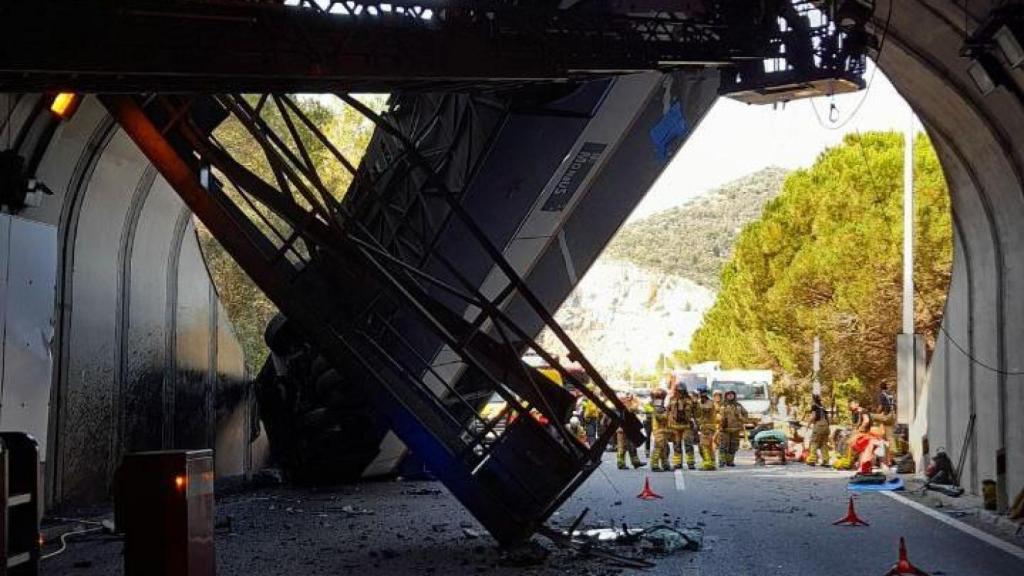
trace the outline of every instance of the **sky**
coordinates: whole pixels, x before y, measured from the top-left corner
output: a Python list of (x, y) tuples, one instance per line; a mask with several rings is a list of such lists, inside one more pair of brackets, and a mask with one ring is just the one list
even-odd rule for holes
[[(747, 105), (727, 98), (719, 99), (632, 214), (631, 221), (683, 203), (719, 186), (765, 167), (776, 166), (792, 169), (810, 166), (822, 151), (841, 142), (844, 134), (874, 130), (903, 130), (910, 124), (912, 116), (909, 107), (882, 72), (876, 71), (870, 63), (866, 77), (872, 81), (868, 90), (834, 97), (838, 121), (834, 124), (829, 121), (830, 99), (826, 97), (791, 102), (783, 108)], [(821, 121), (816, 116), (812, 105), (817, 109)], [(863, 98), (863, 105), (853, 113)]]

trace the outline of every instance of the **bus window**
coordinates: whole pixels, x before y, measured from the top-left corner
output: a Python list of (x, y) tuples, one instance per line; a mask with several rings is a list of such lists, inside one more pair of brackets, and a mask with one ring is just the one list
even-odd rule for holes
[(731, 391), (736, 393), (738, 400), (762, 400), (767, 398), (766, 389), (766, 385), (760, 382), (751, 384), (750, 383), (735, 381), (716, 381), (713, 385), (713, 389), (722, 391), (723, 393)]

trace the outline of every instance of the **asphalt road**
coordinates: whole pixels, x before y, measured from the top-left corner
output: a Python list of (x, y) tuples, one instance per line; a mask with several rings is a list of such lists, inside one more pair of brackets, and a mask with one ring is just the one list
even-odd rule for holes
[[(585, 508), (590, 508), (585, 524), (592, 527), (623, 524), (640, 528), (663, 524), (703, 528), (705, 537), (703, 550), (655, 557), (634, 546), (616, 547), (617, 553), (642, 556), (656, 565), (645, 573), (660, 575), (739, 575), (743, 574), (860, 576), (883, 575), (896, 561), (899, 537), (906, 536), (911, 561), (930, 574), (1016, 576), (1024, 573), (1023, 560), (881, 494), (859, 495), (856, 500), (859, 514), (872, 525), (859, 528), (835, 527), (831, 523), (845, 514), (849, 495), (844, 474), (795, 464), (784, 467), (754, 468), (748, 455), (734, 468), (714, 472), (650, 473), (651, 485), (664, 499), (646, 502), (636, 498), (647, 472), (643, 469), (620, 471), (607, 461), (551, 521), (565, 527)], [(317, 492), (281, 487), (254, 490), (220, 498), (217, 506), (218, 524), (216, 544), (219, 576), (307, 576), (345, 574), (504, 575), (613, 575), (633, 572), (570, 551), (554, 550), (544, 565), (521, 568), (503, 566), (499, 550), (438, 482), (381, 482)], [(111, 576), (121, 574), (121, 542), (112, 536), (92, 534), (72, 538), (66, 552), (43, 562), (42, 575)]]
[[(660, 512), (679, 516), (684, 524), (704, 523), (705, 548), (700, 552), (689, 556), (685, 573), (711, 576), (745, 574), (859, 576), (884, 575), (897, 559), (899, 537), (905, 536), (911, 562), (927, 573), (970, 576), (1019, 576), (1024, 573), (1024, 561), (877, 492), (855, 495), (856, 510), (870, 527), (838, 527), (831, 524), (845, 515), (849, 497), (845, 473), (797, 464), (755, 468), (749, 455), (743, 456), (736, 467), (713, 472), (685, 471), (680, 483), (672, 473), (651, 473), (652, 487), (665, 500), (645, 501), (635, 499), (646, 472), (642, 470), (620, 471), (606, 465), (604, 475), (599, 471), (566, 507), (568, 515), (587, 505), (609, 520), (643, 526)], [(653, 573), (679, 574), (664, 564)], [(608, 506), (608, 501), (622, 500), (621, 506)]]

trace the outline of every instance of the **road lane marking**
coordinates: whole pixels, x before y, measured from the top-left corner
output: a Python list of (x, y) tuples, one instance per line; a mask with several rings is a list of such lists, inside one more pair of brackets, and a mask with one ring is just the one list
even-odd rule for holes
[(815, 479), (842, 479), (852, 477), (841, 473), (816, 472), (810, 471), (789, 471), (781, 470), (776, 473), (765, 472), (757, 474), (751, 474), (751, 477), (758, 478), (792, 478)]
[(674, 472), (675, 486), (677, 491), (685, 491), (685, 481), (682, 469), (676, 469)]
[(963, 522), (955, 519), (892, 491), (881, 491), (882, 495), (889, 497), (937, 520), (959, 530), (1020, 559), (1024, 560), (1024, 549)]

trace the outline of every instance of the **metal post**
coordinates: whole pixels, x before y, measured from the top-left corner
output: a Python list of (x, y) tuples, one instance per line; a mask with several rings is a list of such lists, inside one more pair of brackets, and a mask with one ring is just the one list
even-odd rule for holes
[(903, 231), (903, 275), (902, 318), (903, 334), (914, 334), (914, 307), (913, 253), (914, 219), (914, 201), (913, 197), (914, 177), (914, 117), (911, 112), (910, 121), (905, 131), (904, 156)]
[(914, 112), (909, 109), (909, 121), (904, 134), (904, 175), (903, 204), (904, 210), (903, 239), (902, 330), (897, 339), (897, 366), (896, 421), (899, 426), (909, 426), (917, 416), (916, 403), (923, 375), (924, 347), (923, 338), (915, 333), (914, 308), (913, 258), (914, 214), (913, 188), (914, 184), (914, 144), (916, 129)]
[(814, 339), (813, 348), (813, 372), (812, 393), (815, 395), (821, 395), (820, 373), (821, 355), (820, 338), (816, 335)]

